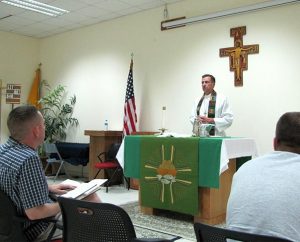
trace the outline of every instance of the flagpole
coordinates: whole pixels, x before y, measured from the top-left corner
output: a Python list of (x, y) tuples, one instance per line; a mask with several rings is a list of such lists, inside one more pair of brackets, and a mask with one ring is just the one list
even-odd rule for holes
[(136, 112), (135, 99), (134, 95), (133, 78), (133, 58), (134, 54), (132, 52), (131, 55), (131, 59), (129, 72), (127, 80), (126, 93), (125, 97), (124, 112), (123, 127), (123, 131), (124, 135), (128, 135), (132, 133), (132, 132), (136, 132), (136, 125), (137, 119)]
[(133, 59), (134, 55), (132, 51), (131, 56), (131, 60), (130, 67), (131, 71), (133, 67)]
[[(41, 81), (42, 77), (41, 79), (41, 69), (42, 63), (39, 63), (39, 67), (38, 67), (40, 70), (40, 82), (38, 88), (38, 100), (37, 100), (38, 102), (41, 97), (41, 85), (42, 87)], [(41, 107), (38, 103), (37, 101), (37, 106), (40, 110)]]

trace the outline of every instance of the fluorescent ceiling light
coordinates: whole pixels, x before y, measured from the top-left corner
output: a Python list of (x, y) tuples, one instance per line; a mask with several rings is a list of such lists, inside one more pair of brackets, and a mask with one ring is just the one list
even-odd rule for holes
[(66, 14), (64, 13), (69, 13), (69, 11), (59, 8), (46, 4), (42, 3), (32, 0), (3, 0), (0, 2), (4, 3), (17, 7), (23, 8), (29, 10), (41, 13), (47, 15), (55, 17), (61, 15)]
[(244, 7), (235, 8), (214, 13), (200, 16), (183, 19), (171, 21), (167, 21), (162, 23), (162, 28), (168, 29), (182, 26), (199, 22), (218, 18), (228, 16), (250, 12), (264, 9), (277, 6), (286, 5), (284, 4), (299, 3), (300, 1), (300, 0), (273, 0), (269, 1), (256, 4), (244, 6)]

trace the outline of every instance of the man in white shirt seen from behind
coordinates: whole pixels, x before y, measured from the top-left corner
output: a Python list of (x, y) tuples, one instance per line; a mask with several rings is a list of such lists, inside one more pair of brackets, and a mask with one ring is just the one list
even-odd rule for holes
[(190, 118), (191, 123), (194, 124), (195, 121), (201, 124), (212, 124), (213, 126), (209, 133), (211, 135), (222, 136), (226, 136), (225, 130), (230, 127), (233, 121), (233, 114), (230, 107), (229, 103), (226, 97), (218, 93), (214, 89), (215, 83), (216, 81), (214, 76), (209, 74), (202, 75), (202, 87), (203, 93), (202, 97), (195, 100)]
[(230, 229), (248, 232), (285, 238), (294, 241), (300, 241), (300, 208), (299, 204), (300, 200), (300, 112), (289, 112), (281, 116), (276, 127), (276, 134), (273, 143), (274, 151), (270, 153), (246, 162), (234, 175), (230, 195), (227, 206), (226, 224)]

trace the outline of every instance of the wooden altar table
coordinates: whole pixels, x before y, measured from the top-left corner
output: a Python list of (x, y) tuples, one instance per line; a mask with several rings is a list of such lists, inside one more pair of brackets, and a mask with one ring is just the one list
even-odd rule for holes
[[(199, 139), (199, 155), (198, 159), (199, 165), (198, 191), (199, 213), (194, 215), (194, 222), (202, 222), (210, 224), (218, 224), (224, 222), (226, 215), (226, 208), (231, 186), (232, 177), (238, 167), (251, 157), (257, 156), (257, 152), (256, 145), (253, 139), (244, 138), (216, 137), (200, 138)], [(140, 179), (140, 148), (139, 144), (142, 139), (147, 139), (147, 136), (126, 136), (125, 141), (122, 145), (118, 154), (118, 159), (121, 165), (124, 166), (124, 170), (125, 176)], [(154, 207), (145, 207), (141, 206), (141, 211), (146, 214), (153, 214), (155, 209)], [(157, 142), (165, 138), (157, 137)], [(186, 140), (191, 138), (182, 138)], [(241, 159), (243, 157), (246, 159)]]

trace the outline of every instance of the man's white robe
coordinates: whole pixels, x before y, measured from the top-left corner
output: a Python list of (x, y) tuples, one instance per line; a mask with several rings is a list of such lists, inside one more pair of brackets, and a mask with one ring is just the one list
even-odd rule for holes
[[(228, 127), (230, 127), (233, 121), (233, 114), (229, 105), (227, 98), (217, 93), (216, 99), (215, 116), (214, 120), (215, 122), (215, 135), (218, 136), (226, 136), (225, 131)], [(207, 95), (205, 95), (200, 109), (200, 116), (206, 116), (208, 115), (208, 111), (209, 101), (211, 98), (211, 94)], [(191, 123), (193, 124), (195, 119), (197, 116), (197, 107), (201, 97), (195, 100), (190, 118)]]

